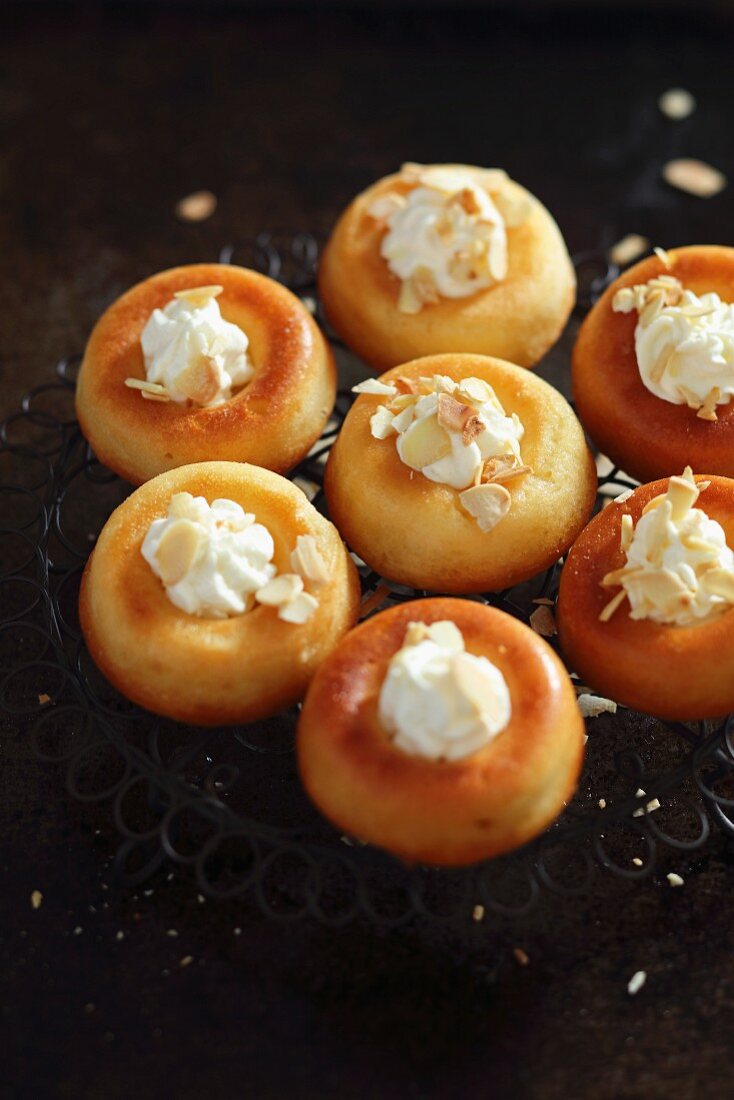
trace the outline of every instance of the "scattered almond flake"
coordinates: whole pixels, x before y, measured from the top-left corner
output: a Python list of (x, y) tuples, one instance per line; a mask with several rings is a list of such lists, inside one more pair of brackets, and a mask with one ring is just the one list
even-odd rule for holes
[(207, 284), (183, 289), (174, 292), (173, 298), (186, 301), (197, 308), (206, 305), (210, 300), (219, 297), (223, 292), (224, 286), (216, 284)]
[(656, 246), (653, 250), (658, 259), (662, 262), (665, 267), (669, 269), (673, 266), (673, 260), (669, 253), (664, 249), (658, 246)]
[(399, 393), (396, 386), (382, 381), (376, 378), (369, 378), (355, 385), (351, 388), (351, 392), (358, 394), (384, 395), (395, 396)]
[(673, 120), (681, 120), (690, 116), (696, 110), (696, 99), (688, 90), (681, 88), (671, 88), (660, 95), (657, 102), (660, 110), (665, 116)]
[(607, 698), (586, 693), (582, 693), (578, 697), (577, 701), (583, 718), (594, 718), (604, 713), (609, 713), (614, 714), (617, 710), (617, 703)]
[(598, 805), (600, 809), (605, 809), (607, 804), (606, 799), (602, 798), (601, 797), (598, 801)]
[(475, 414), (471, 406), (461, 402), (448, 393), (439, 393), (438, 399), (437, 414), (438, 423), (446, 430), (461, 433), (469, 420)]
[(726, 176), (716, 168), (702, 161), (692, 158), (679, 158), (670, 161), (663, 167), (663, 177), (669, 185), (687, 193), (703, 198), (713, 197), (726, 187), (728, 182)]
[(478, 904), (474, 906), (472, 913), (472, 919), (476, 922), (480, 922), (484, 917), (485, 913), (485, 909), (483, 905)]
[(557, 632), (555, 618), (549, 606), (544, 604), (537, 607), (531, 614), (529, 618), (529, 622), (532, 629), (537, 633), (545, 637), (553, 637)]
[(632, 859), (632, 863), (636, 866), (640, 867), (643, 866), (643, 860), (639, 857), (633, 857)]
[(493, 530), (510, 510), (511, 504), (511, 495), (503, 486), (492, 483), (487, 483), (469, 488), (459, 494), (459, 500), (462, 506), (476, 521), (481, 531), (487, 533)]
[(44, 693), (40, 693), (38, 696), (38, 701), (40, 705), (45, 705), (51, 702), (51, 698), (48, 694)]
[(212, 216), (217, 206), (217, 199), (213, 192), (206, 190), (201, 190), (189, 194), (178, 201), (175, 207), (175, 213), (180, 220), (193, 223), (205, 220)]
[(310, 619), (319, 606), (317, 599), (308, 592), (302, 591), (287, 603), (278, 608), (278, 618), (288, 623), (301, 625)]
[(531, 960), (528, 955), (521, 947), (515, 947), (513, 950), (513, 954), (518, 964), (522, 966), (527, 966)]
[(625, 266), (645, 253), (650, 249), (650, 241), (644, 236), (637, 234), (628, 234), (609, 248), (609, 259), (614, 263), (620, 266)]
[(290, 559), (292, 567), (296, 573), (314, 584), (319, 585), (326, 583), (329, 579), (329, 574), (326, 564), (315, 537), (307, 534), (297, 536), (295, 549), (292, 551)]
[[(401, 441), (402, 449), (400, 455), (403, 462), (414, 469), (420, 470), (433, 464), (450, 453), (452, 444), (448, 431), (442, 425), (440, 418), (440, 404), (439, 406), (439, 418), (428, 416), (415, 421), (404, 434)], [(439, 402), (444, 398), (449, 401), (453, 400), (445, 395), (440, 395)]]
[(167, 394), (156, 394), (143, 389), (141, 391), (141, 396), (144, 400), (161, 403), (168, 403), (171, 397)]
[[(640, 817), (659, 809), (661, 805), (657, 797), (655, 797), (647, 802), (645, 806), (634, 810), (632, 816), (635, 817)], [(645, 797), (645, 792), (640, 788), (636, 793), (636, 797)]]
[(32, 907), (35, 911), (42, 905), (43, 896), (42, 892), (36, 889), (32, 891), (30, 898)]
[(644, 797), (646, 793), (643, 788), (638, 788), (635, 794), (636, 797)]
[(647, 976), (645, 970), (638, 970), (629, 981), (627, 987), (628, 993), (632, 996), (636, 995), (642, 988), (647, 980)]
[(384, 584), (379, 584), (373, 593), (366, 597), (362, 602), (360, 608), (360, 619), (364, 618), (384, 603), (390, 595), (390, 588)]
[(606, 622), (610, 620), (614, 613), (627, 596), (627, 592), (623, 589), (616, 594), (602, 610), (598, 617), (600, 622)]
[(178, 965), (182, 968), (188, 967), (193, 961), (193, 956), (189, 955), (185, 955), (187, 956), (182, 957)]
[(301, 300), (304, 307), (312, 314), (316, 314), (317, 304), (316, 300), (312, 297), (308, 296), (304, 296)]
[(124, 938), (124, 932), (120, 930), (120, 931), (117, 932), (115, 937), (117, 941), (122, 941)]
[(378, 405), (370, 420), (370, 432), (373, 438), (383, 440), (396, 433), (395, 422), (395, 418), (392, 412), (384, 405)]
[(624, 503), (633, 495), (634, 491), (632, 488), (628, 488), (624, 490), (612, 500), (614, 504)]
[(679, 887), (684, 885), (684, 880), (681, 876), (673, 872), (671, 872), (666, 875), (667, 880), (671, 887)]
[(303, 590), (303, 578), (296, 573), (290, 574), (284, 573), (275, 577), (255, 593), (258, 602), (266, 606), (281, 607), (295, 599)]
[(178, 931), (174, 929), (168, 929), (166, 933), (168, 937), (174, 938), (178, 936)]
[(526, 473), (533, 473), (532, 468), (528, 465), (523, 463), (515, 454), (491, 457), (485, 461), (478, 475), (480, 482), (502, 482)]

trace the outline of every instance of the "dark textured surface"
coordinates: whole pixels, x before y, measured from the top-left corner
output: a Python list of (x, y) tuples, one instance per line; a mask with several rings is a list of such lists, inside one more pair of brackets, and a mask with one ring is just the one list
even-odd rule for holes
[[(231, 14), (207, 21), (196, 16), (73, 9), (8, 10), (0, 46), (0, 122), (4, 136), (0, 175), (0, 229), (3, 253), (2, 409), (9, 412), (29, 386), (48, 378), (57, 357), (80, 347), (99, 311), (130, 283), (162, 267), (215, 256), (222, 242), (279, 223), (325, 229), (353, 192), (404, 159), (454, 159), (505, 166), (550, 206), (574, 250), (603, 246), (632, 230), (665, 244), (731, 241), (732, 194), (706, 202), (677, 195), (658, 181), (667, 156), (691, 153), (730, 171), (734, 139), (727, 121), (734, 85), (728, 24), (641, 20), (613, 9), (601, 25), (550, 16), (508, 23), (489, 11), (456, 18)], [(200, 903), (185, 881), (162, 874), (137, 894), (116, 888), (109, 871), (115, 837), (107, 811), (82, 813), (66, 799), (58, 770), (37, 764), (16, 730), (1, 731), (0, 811), (3, 838), (0, 947), (3, 1090), (15, 1097), (313, 1096), (684, 1097), (732, 1095), (729, 1013), (734, 1005), (731, 916), (732, 852), (717, 835), (702, 854), (670, 863), (686, 880), (672, 891), (663, 877), (635, 887), (602, 887), (592, 898), (550, 901), (524, 922), (459, 939), (417, 926), (387, 934), (360, 923), (341, 931), (269, 923), (248, 905)], [(673, 83), (697, 93), (701, 108), (687, 123), (667, 124), (657, 115), (655, 96)], [(181, 225), (172, 212), (177, 198), (202, 186), (220, 198), (216, 216), (198, 226)], [(642, 967), (648, 982), (636, 999), (626, 995), (626, 980)], [(511, 949), (525, 949), (530, 965), (518, 966)], [(35, 888), (45, 895), (38, 911), (29, 902)]]

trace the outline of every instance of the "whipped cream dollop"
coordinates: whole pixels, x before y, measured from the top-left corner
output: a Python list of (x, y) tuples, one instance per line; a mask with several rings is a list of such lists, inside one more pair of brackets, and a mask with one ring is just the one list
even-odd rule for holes
[(455, 761), (467, 757), (489, 744), (509, 723), (512, 711), (509, 689), (501, 670), (487, 659), (467, 653), (461, 632), (452, 621), (442, 621), (431, 624), (410, 623), (401, 649), (392, 657), (380, 691), (378, 709), (380, 721), (397, 747), (409, 754), (433, 760)]
[(218, 619), (246, 613), (258, 603), (277, 608), (279, 618), (292, 623), (304, 623), (318, 607), (318, 599), (304, 588), (306, 582), (317, 588), (329, 578), (326, 566), (313, 536), (299, 535), (291, 555), (292, 573), (278, 573), (273, 560), (275, 549), (271, 532), (237, 503), (228, 499), (216, 499), (210, 505), (206, 499), (182, 491), (171, 498), (166, 517), (152, 521), (141, 546), (142, 555), (162, 582), (171, 603), (190, 614)]
[(629, 513), (622, 516), (621, 546), (626, 558), (625, 566), (606, 575), (601, 582), (606, 587), (621, 585), (621, 590), (605, 608), (600, 617), (608, 620), (626, 596), (630, 604), (629, 618), (686, 626), (714, 618), (734, 605), (734, 551), (727, 545), (724, 530), (701, 509), (694, 506), (700, 494), (709, 483), (695, 481), (689, 466), (681, 477), (671, 477), (666, 493), (658, 495), (648, 503), (635, 526)]
[(507, 175), (499, 170), (472, 169), (468, 166), (433, 166), (405, 165), (398, 178), (415, 185), (407, 194), (397, 191), (382, 193), (368, 210), (386, 229), (379, 249), (390, 271), (403, 282), (397, 307), (404, 313), (418, 313), (425, 304), (437, 301), (439, 297), (458, 298), (472, 295), (505, 279), (508, 268), (507, 224), (520, 224), (529, 214), (529, 204), (506, 196)]
[(201, 406), (214, 406), (229, 400), (235, 387), (242, 386), (252, 378), (254, 369), (247, 355), (249, 341), (243, 330), (222, 318), (217, 299), (223, 288), (218, 286), (207, 286), (176, 292), (172, 300), (162, 309), (154, 309), (144, 328), (141, 338), (148, 387), (137, 386), (146, 394), (182, 403), (188, 401)]
[(729, 403), (734, 392), (734, 304), (723, 302), (717, 293), (696, 294), (671, 275), (661, 275), (643, 284), (623, 288), (615, 294), (612, 305), (614, 311), (626, 313), (636, 310), (639, 316), (635, 331), (635, 351), (640, 376), (647, 389), (658, 397), (671, 403), (689, 405), (702, 419), (716, 420), (716, 406)]
[(394, 384), (371, 379), (354, 387), (355, 392), (382, 395), (390, 399), (377, 407), (370, 420), (372, 437), (382, 440), (394, 438), (398, 456), (403, 463), (432, 481), (460, 490), (461, 505), (476, 518), (482, 530), (490, 530), (509, 509), (511, 496), (503, 483), (531, 469), (522, 462), (520, 447), (525, 428), (515, 412), (508, 416), (491, 385), (479, 378), (470, 377), (457, 382), (446, 376), (437, 375), (417, 379), (397, 378)]

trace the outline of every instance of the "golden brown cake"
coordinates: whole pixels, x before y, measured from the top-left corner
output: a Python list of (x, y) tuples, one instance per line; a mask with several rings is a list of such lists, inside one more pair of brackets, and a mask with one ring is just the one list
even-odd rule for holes
[[(139, 283), (110, 306), (97, 323), (88, 341), (77, 385), (76, 408), (81, 428), (101, 462), (135, 485), (163, 472), (196, 461), (217, 460), (252, 462), (281, 473), (293, 467), (318, 439), (332, 410), (336, 391), (336, 375), (332, 352), (307, 309), (290, 291), (270, 278), (234, 265), (194, 264), (161, 272)], [(163, 347), (158, 358), (170, 368), (171, 351), (184, 356), (185, 380), (175, 390), (178, 399), (171, 399), (165, 384), (147, 381), (148, 365), (140, 342), (151, 321), (191, 291), (209, 289), (228, 331), (246, 345), (247, 379), (241, 386), (217, 390), (217, 363), (223, 359), (217, 343), (205, 338), (197, 342), (194, 321), (173, 331), (170, 347)]]
[[(734, 390), (734, 314), (725, 307), (734, 301), (734, 249), (720, 246), (689, 246), (650, 256), (631, 267), (605, 291), (582, 325), (572, 359), (573, 394), (580, 419), (601, 451), (631, 475), (643, 481), (667, 476), (689, 463), (696, 469), (734, 477), (734, 403), (713, 403), (712, 390), (729, 376), (729, 384)], [(701, 352), (720, 353), (719, 337), (725, 333), (727, 365), (716, 367), (709, 358), (701, 362)], [(641, 321), (640, 350), (648, 385), (642, 379), (636, 346), (636, 334)], [(639, 301), (648, 314), (640, 315), (635, 307), (636, 287), (647, 287)], [(699, 304), (691, 299), (713, 294), (721, 299), (718, 309), (709, 298)], [(649, 299), (657, 294), (668, 308), (660, 310)], [(675, 351), (688, 336), (689, 351)], [(670, 336), (657, 331), (667, 325)]]
[[(502, 589), (528, 578), (554, 563), (573, 541), (591, 514), (596, 492), (596, 472), (581, 427), (565, 399), (544, 380), (512, 364), (484, 356), (454, 354), (428, 357), (399, 366), (365, 385), (399, 390), (397, 399), (386, 393), (361, 393), (348, 414), (327, 462), (325, 485), (330, 515), (351, 548), (376, 571), (393, 581), (438, 592), (465, 593)], [(394, 408), (411, 399), (408, 389), (426, 390), (420, 379), (436, 379), (444, 392), (454, 386), (454, 393), (438, 397), (456, 414), (455, 402), (471, 401), (461, 385), (471, 378), (470, 389), (490, 385), (492, 396), (484, 405), (476, 401), (458, 412), (469, 417), (465, 431), (470, 436), (477, 411), (495, 423), (490, 440), (504, 434), (504, 452), (477, 465), (474, 477), (482, 479), (482, 487), (465, 489), (468, 466), (454, 485), (431, 479), (399, 457), (395, 433), (376, 439), (372, 431), (381, 431), (382, 407)], [(451, 433), (453, 454), (464, 463), (458, 433)], [(497, 515), (476, 514), (484, 496)], [(497, 399), (506, 415), (492, 412)], [(512, 430), (518, 418), (522, 429)]]
[[(185, 466), (156, 477), (134, 492), (107, 520), (85, 570), (80, 593), (80, 622), (91, 657), (110, 681), (128, 698), (156, 713), (193, 724), (214, 725), (246, 722), (267, 716), (299, 700), (316, 668), (356, 618), (359, 601), (358, 577), (336, 529), (318, 513), (299, 489), (281, 476), (248, 464), (211, 462)], [(256, 559), (231, 560), (233, 529), (244, 530)], [(194, 499), (215, 534), (202, 546)], [(235, 592), (232, 577), (259, 575), (260, 589), (255, 596), (256, 580)], [(185, 609), (202, 597), (209, 601), (201, 613)], [(243, 613), (226, 613), (242, 593)], [(229, 532), (229, 515), (238, 518)]]
[[(299, 720), (297, 743), (299, 769), (307, 792), (324, 815), (343, 832), (391, 851), (408, 862), (460, 865), (499, 855), (532, 839), (558, 815), (574, 791), (583, 758), (584, 726), (570, 679), (554, 651), (531, 629), (504, 613), (472, 601), (436, 597), (407, 603), (376, 615), (349, 633), (322, 665), (311, 684)], [(385, 686), (397, 655), (410, 643), (417, 624), (457, 626), (466, 651), (458, 654), (459, 663), (477, 669), (476, 658), (486, 658), (504, 680), (509, 701), (502, 728), (473, 751), (453, 759), (416, 754), (423, 731), (419, 723), (413, 732), (419, 741), (406, 752), (382, 718)], [(448, 654), (449, 666), (458, 659), (456, 654)]]
[[(561, 232), (543, 204), (503, 172), (462, 165), (406, 165), (397, 173), (379, 180), (354, 199), (338, 221), (319, 264), (319, 288), (324, 308), (333, 327), (354, 351), (378, 372), (417, 357), (444, 352), (474, 352), (503, 358), (531, 368), (560, 336), (575, 301), (575, 275)], [(400, 224), (402, 202), (409, 219)], [(397, 272), (411, 272), (405, 280)]]
[[(631, 707), (670, 719), (694, 719), (718, 716), (734, 709), (734, 614), (730, 600), (734, 600), (734, 575), (728, 565), (734, 541), (734, 480), (717, 476), (694, 478), (701, 495), (679, 484), (693, 482), (686, 475), (641, 486), (628, 499), (609, 505), (590, 522), (572, 547), (563, 569), (558, 602), (558, 629), (564, 655), (583, 681), (610, 698)], [(672, 481), (687, 508), (679, 541), (659, 509)], [(661, 552), (659, 532), (649, 531), (634, 553), (628, 547), (641, 519), (657, 513), (669, 526)], [(655, 603), (647, 599), (648, 576), (640, 569), (641, 555), (657, 569), (651, 590)], [(682, 573), (680, 564), (687, 549), (697, 575), (695, 582), (688, 563)], [(724, 537), (710, 530), (697, 512), (720, 525)], [(623, 569), (636, 604), (633, 608), (620, 578)], [(666, 618), (632, 618), (632, 612)], [(711, 544), (707, 553), (701, 530)], [(676, 613), (684, 622), (671, 621)], [(714, 607), (710, 597), (718, 592)]]

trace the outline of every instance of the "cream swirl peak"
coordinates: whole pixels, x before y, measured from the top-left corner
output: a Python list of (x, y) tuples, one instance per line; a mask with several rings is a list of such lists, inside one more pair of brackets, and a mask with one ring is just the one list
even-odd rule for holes
[(278, 574), (273, 559), (275, 548), (271, 532), (237, 503), (228, 499), (217, 499), (210, 504), (204, 499), (183, 491), (172, 496), (166, 517), (152, 521), (142, 544), (141, 553), (163, 584), (168, 597), (175, 606), (192, 615), (222, 619), (250, 611), (257, 603), (278, 608), (278, 618), (291, 623), (304, 623), (318, 607), (318, 599), (304, 589), (304, 580), (317, 586), (329, 577), (313, 536), (299, 536), (291, 557), (292, 573)]
[(142, 332), (141, 339), (147, 382), (128, 378), (127, 385), (140, 390), (147, 399), (170, 400), (181, 403), (190, 401), (199, 406), (214, 406), (231, 399), (233, 388), (243, 385), (253, 377), (254, 370), (247, 354), (249, 341), (243, 330), (223, 318), (216, 299), (223, 289), (218, 286), (205, 286), (176, 292), (172, 300), (162, 309), (154, 309)]
[(641, 380), (648, 390), (663, 400), (695, 409), (701, 419), (717, 420), (716, 405), (728, 404), (734, 394), (734, 304), (723, 302), (716, 293), (695, 294), (672, 275), (661, 275), (645, 283), (620, 289), (614, 296), (612, 307), (615, 312), (639, 312), (635, 332), (635, 353)]
[(734, 551), (727, 545), (724, 529), (701, 509), (694, 506), (701, 492), (709, 486), (707, 482), (696, 483), (688, 466), (682, 476), (670, 478), (667, 491), (649, 501), (635, 527), (629, 514), (622, 515), (621, 546), (626, 558), (624, 566), (605, 575), (601, 583), (605, 587), (621, 585), (621, 589), (602, 611), (600, 620), (608, 621), (626, 597), (629, 602), (631, 619), (649, 619), (657, 623), (687, 626), (714, 618), (734, 605)]
[(446, 376), (436, 375), (417, 379), (397, 378), (394, 384), (371, 379), (354, 387), (355, 392), (386, 396), (389, 400), (377, 407), (370, 420), (371, 435), (376, 439), (387, 440), (394, 437), (398, 456), (403, 463), (432, 481), (458, 489), (461, 504), (476, 520), (482, 530), (490, 531), (509, 509), (511, 498), (503, 483), (530, 470), (522, 461), (520, 444), (525, 429), (516, 413), (507, 415), (493, 388), (482, 379), (470, 377), (457, 382)]
[(510, 720), (512, 711), (509, 688), (500, 669), (485, 657), (478, 657), (466, 652), (463, 635), (451, 620), (431, 624), (409, 623), (402, 648), (392, 657), (380, 691), (378, 710), (381, 723), (397, 747), (409, 754), (433, 760), (457, 761), (482, 749), (504, 730)]
[(418, 313), (425, 304), (447, 298), (466, 298), (507, 278), (508, 248), (506, 228), (525, 220), (531, 205), (503, 194), (507, 181), (506, 173), (497, 170), (483, 170), (461, 165), (432, 166), (404, 165), (399, 178), (414, 185), (407, 195), (397, 191), (387, 192), (376, 199), (369, 210), (370, 215), (383, 224), (386, 230), (380, 246), (380, 254), (386, 260), (389, 270), (403, 282), (397, 306), (402, 313)]

